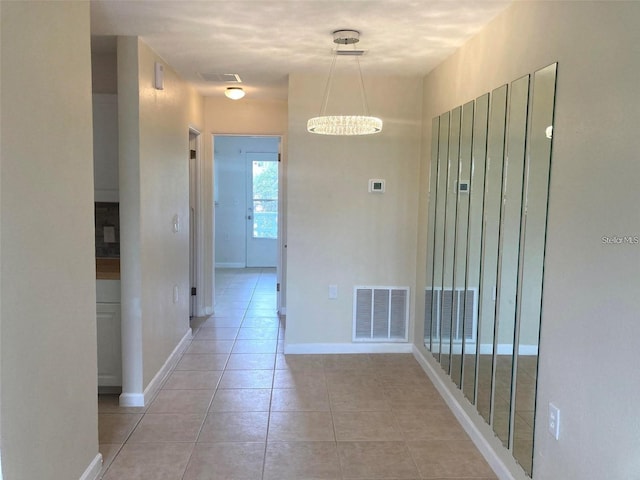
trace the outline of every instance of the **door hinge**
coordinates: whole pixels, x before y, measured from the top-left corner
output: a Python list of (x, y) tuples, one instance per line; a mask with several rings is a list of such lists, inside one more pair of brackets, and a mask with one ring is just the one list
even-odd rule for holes
[(190, 152), (190, 159), (196, 159), (196, 151), (195, 149), (191, 149)]
[(191, 296), (196, 296), (196, 287), (191, 287)]
[(278, 162), (281, 162), (281, 153), (278, 153)]
[(276, 287), (276, 291), (279, 292), (280, 292), (280, 283), (277, 283)]

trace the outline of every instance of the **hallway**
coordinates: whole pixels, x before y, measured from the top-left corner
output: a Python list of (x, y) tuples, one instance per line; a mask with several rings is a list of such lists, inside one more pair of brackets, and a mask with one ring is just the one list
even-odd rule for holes
[(494, 474), (469, 439), (411, 354), (351, 355), (283, 355), (284, 321), (276, 316), (275, 269), (224, 269), (216, 271), (216, 315), (192, 320), (193, 340), (153, 401), (145, 408), (120, 408), (116, 396), (99, 396), (99, 448), (104, 458), (103, 476), (105, 480), (242, 480), (443, 479), (496, 479)]

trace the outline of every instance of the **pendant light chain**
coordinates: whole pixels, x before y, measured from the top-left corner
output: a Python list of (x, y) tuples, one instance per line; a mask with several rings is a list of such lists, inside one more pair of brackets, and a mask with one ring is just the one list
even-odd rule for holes
[(333, 58), (331, 65), (329, 74), (325, 88), (324, 98), (323, 101), (320, 112), (320, 116), (324, 116), (326, 112), (330, 92), (332, 84), (334, 71), (337, 58), (337, 54), (334, 53)]
[(369, 112), (364, 85), (363, 77), (361, 69), (361, 67), (358, 56), (354, 56), (357, 64), (359, 75), (360, 87), (361, 95), (363, 106), (364, 116), (369, 116)]
[(334, 43), (344, 45), (353, 44), (354, 54), (358, 70), (360, 93), (364, 115), (326, 115), (338, 53), (338, 48), (335, 49), (329, 73), (325, 87), (324, 94), (319, 116), (309, 119), (307, 123), (307, 129), (310, 133), (326, 135), (365, 135), (374, 134), (382, 131), (383, 122), (380, 118), (370, 116), (361, 67), (358, 57), (358, 52), (355, 52), (355, 45), (359, 40), (359, 32), (354, 30), (336, 30), (334, 34)]

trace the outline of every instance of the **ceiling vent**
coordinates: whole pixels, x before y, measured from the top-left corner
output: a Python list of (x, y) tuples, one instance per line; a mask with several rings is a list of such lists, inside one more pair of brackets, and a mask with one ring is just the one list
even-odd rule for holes
[(237, 74), (229, 73), (199, 73), (200, 77), (204, 80), (208, 82), (233, 84), (242, 83), (241, 77)]

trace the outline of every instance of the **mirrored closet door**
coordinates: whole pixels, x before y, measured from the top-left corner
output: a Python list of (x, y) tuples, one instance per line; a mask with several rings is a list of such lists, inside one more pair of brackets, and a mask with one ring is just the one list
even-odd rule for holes
[(556, 75), (556, 63), (530, 75), (526, 75), (433, 119), (430, 167), (425, 305), (425, 346), (486, 422), (528, 475), (532, 475), (535, 405), (546, 227)]

